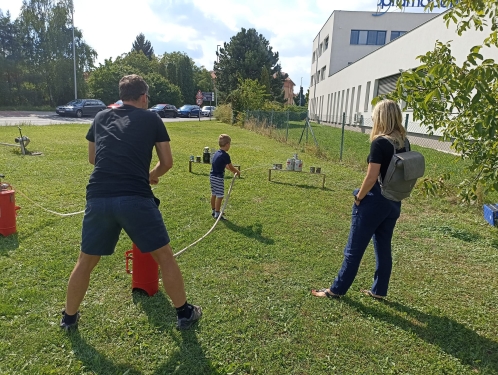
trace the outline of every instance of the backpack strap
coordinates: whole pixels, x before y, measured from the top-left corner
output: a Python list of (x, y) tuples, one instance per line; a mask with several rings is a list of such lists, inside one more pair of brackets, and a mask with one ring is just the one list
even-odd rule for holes
[[(406, 139), (405, 137), (404, 144), (405, 150), (406, 152), (411, 151), (410, 144), (407, 137)], [(397, 154), (396, 146), (395, 145), (388, 137), (382, 136), (381, 137), (389, 141), (393, 147), (394, 151), (394, 155)], [(381, 187), (382, 187), (382, 183), (381, 174), (379, 171), (378, 180), (378, 181)], [(387, 177), (387, 173), (386, 171), (386, 175)]]

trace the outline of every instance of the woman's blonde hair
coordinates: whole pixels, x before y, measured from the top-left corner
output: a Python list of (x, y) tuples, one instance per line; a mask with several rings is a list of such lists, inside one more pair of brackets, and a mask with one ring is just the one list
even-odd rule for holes
[(386, 99), (377, 103), (372, 113), (373, 127), (370, 136), (370, 141), (372, 141), (378, 137), (383, 136), (389, 138), (395, 144), (397, 149), (403, 148), (406, 135), (406, 131), (402, 125), (402, 113), (398, 104), (391, 100)]

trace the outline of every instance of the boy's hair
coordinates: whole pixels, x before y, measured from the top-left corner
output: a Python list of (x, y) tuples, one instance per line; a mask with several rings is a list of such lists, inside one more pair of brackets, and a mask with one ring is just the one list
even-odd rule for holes
[(221, 134), (219, 137), (219, 146), (222, 147), (230, 143), (231, 143), (231, 137), (229, 135), (225, 134)]
[(141, 76), (134, 74), (122, 77), (119, 83), (119, 95), (120, 99), (125, 101), (132, 100), (138, 100), (141, 95), (149, 93), (148, 92), (149, 87)]

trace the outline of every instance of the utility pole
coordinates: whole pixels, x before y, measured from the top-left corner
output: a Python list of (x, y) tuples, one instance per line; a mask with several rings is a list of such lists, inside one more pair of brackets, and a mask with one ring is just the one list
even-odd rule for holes
[(302, 78), (301, 76), (301, 81), (299, 95), (299, 106), (303, 105), (302, 104)]
[(74, 94), (76, 100), (77, 98), (77, 85), (76, 66), (75, 47), (74, 26), (74, 5), (73, 0), (71, 0), (70, 4), (71, 8), (72, 28), (72, 39), (73, 55), (73, 59), (74, 79)]

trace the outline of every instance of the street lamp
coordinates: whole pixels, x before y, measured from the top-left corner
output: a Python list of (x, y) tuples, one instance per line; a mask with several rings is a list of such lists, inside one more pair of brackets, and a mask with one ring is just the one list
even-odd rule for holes
[(72, 28), (72, 38), (73, 56), (73, 60), (74, 80), (74, 91), (75, 99), (77, 99), (77, 87), (76, 68), (75, 48), (74, 25), (74, 5), (73, 0), (71, 0), (70, 4), (71, 8)]
[[(216, 108), (218, 105), (217, 100), (218, 98), (217, 89), (216, 78), (218, 77), (215, 77), (215, 104)], [(217, 53), (216, 51), (217, 57), (217, 64), (219, 63), (219, 59), (218, 50), (220, 46), (221, 48), (221, 45), (217, 45)]]

